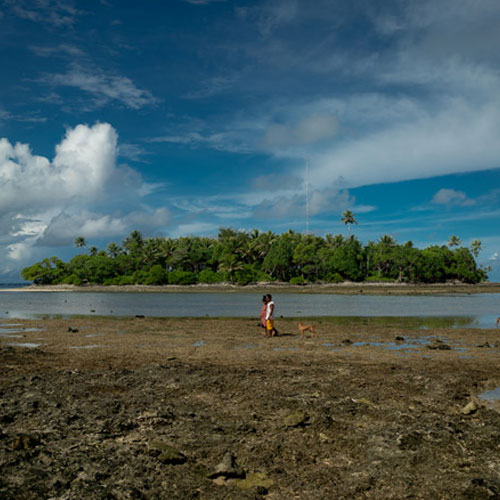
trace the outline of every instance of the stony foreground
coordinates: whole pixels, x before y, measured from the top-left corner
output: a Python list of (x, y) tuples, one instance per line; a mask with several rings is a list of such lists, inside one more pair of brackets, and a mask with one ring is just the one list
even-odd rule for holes
[[(500, 416), (497, 406), (476, 397), (485, 390), (500, 386), (500, 354), (497, 331), (436, 329), (431, 331), (377, 324), (317, 322), (318, 338), (301, 339), (293, 321), (279, 321), (280, 337), (265, 340), (253, 320), (115, 319), (15, 321), (20, 325), (0, 337), (0, 499), (305, 499), (372, 498), (479, 499), (500, 498)], [(41, 344), (35, 348), (8, 345), (15, 344)]]

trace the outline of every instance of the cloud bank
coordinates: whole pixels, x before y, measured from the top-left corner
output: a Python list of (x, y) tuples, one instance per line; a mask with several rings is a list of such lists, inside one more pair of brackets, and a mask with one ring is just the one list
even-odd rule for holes
[[(144, 230), (163, 227), (169, 223), (170, 215), (166, 207), (151, 209), (144, 205), (143, 199), (152, 189), (134, 169), (117, 163), (118, 137), (114, 128), (106, 123), (98, 123), (92, 126), (81, 125), (68, 129), (63, 139), (55, 148), (55, 155), (52, 160), (33, 154), (28, 145), (19, 143), (12, 144), (5, 138), (0, 139), (0, 230), (0, 247), (8, 257), (0, 271), (7, 272), (15, 265), (31, 257), (39, 246), (71, 245), (77, 235), (92, 238), (121, 236), (138, 226)], [(125, 199), (128, 210), (123, 209)]]
[[(164, 135), (163, 141), (241, 153), (264, 152), (281, 159), (295, 160), (310, 159), (311, 183), (319, 189), (342, 182), (345, 188), (426, 178), (449, 174), (500, 168), (500, 81), (498, 52), (493, 49), (499, 42), (500, 7), (492, 0), (480, 0), (473, 4), (448, 0), (413, 2), (389, 2), (374, 9), (363, 2), (353, 2), (348, 7), (326, 0), (311, 3), (304, 0), (270, 0), (254, 6), (236, 8), (236, 26), (241, 34), (232, 48), (222, 47), (217, 53), (238, 78), (232, 80), (231, 93), (258, 95), (259, 106), (226, 116), (217, 116), (195, 130), (172, 124), (177, 133)], [(349, 29), (360, 24), (360, 18), (365, 23), (363, 36), (353, 41)], [(235, 65), (233, 53), (244, 54), (245, 65)]]

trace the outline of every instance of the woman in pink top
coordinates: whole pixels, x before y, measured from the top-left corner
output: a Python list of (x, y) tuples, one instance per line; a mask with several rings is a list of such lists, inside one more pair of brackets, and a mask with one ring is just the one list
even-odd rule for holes
[(261, 309), (260, 314), (261, 326), (264, 328), (266, 328), (266, 321), (267, 305), (267, 301), (266, 296), (263, 296), (262, 299), (263, 305)]

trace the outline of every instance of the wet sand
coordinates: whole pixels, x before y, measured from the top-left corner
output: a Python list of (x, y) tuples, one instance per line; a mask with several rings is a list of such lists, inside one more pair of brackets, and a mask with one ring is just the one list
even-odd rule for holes
[[(364, 498), (494, 498), (500, 496), (500, 416), (498, 403), (479, 398), (484, 391), (500, 386), (500, 333), (494, 330), (400, 327), (381, 324), (317, 321), (317, 338), (300, 338), (296, 324), (290, 320), (277, 321), (280, 337), (264, 338), (254, 319), (77, 318), (70, 320), (8, 320), (18, 325), (0, 329), (0, 498), (24, 499), (53, 498), (67, 499), (198, 498), (202, 499), (249, 498), (287, 499)], [(38, 344), (37, 348), (8, 344)]]

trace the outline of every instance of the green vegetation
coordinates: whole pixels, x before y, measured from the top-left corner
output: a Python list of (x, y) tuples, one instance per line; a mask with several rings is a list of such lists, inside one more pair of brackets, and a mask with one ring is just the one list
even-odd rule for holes
[[(256, 230), (247, 232), (222, 227), (217, 238), (196, 237), (166, 238), (157, 237), (144, 239), (139, 231), (133, 231), (121, 244), (109, 243), (104, 251), (92, 245), (86, 253), (75, 256), (67, 263), (55, 257), (47, 258), (21, 271), (23, 279), (39, 284), (97, 284), (112, 285), (143, 284), (147, 285), (211, 283), (231, 282), (243, 285), (261, 281), (281, 281), (299, 285), (316, 282), (369, 281), (392, 282), (432, 283), (456, 280), (467, 283), (477, 283), (487, 279), (486, 271), (475, 264), (482, 243), (476, 240), (470, 249), (460, 246), (460, 240), (455, 236), (450, 239), (450, 244), (419, 249), (414, 247), (411, 241), (399, 245), (391, 236), (384, 236), (364, 246), (356, 237), (327, 234), (324, 238), (312, 235), (304, 235), (291, 230), (280, 235)], [(83, 237), (77, 237), (74, 245), (79, 248), (88, 247)]]

